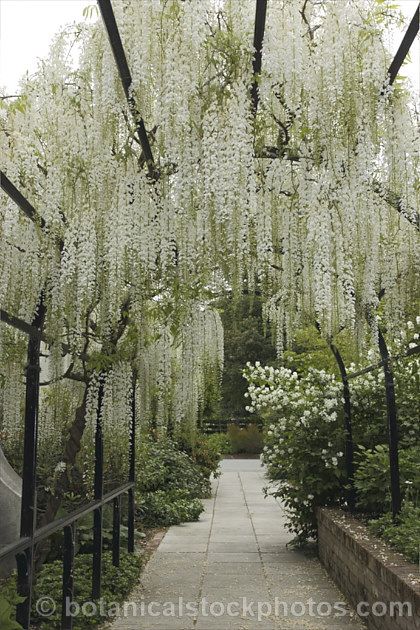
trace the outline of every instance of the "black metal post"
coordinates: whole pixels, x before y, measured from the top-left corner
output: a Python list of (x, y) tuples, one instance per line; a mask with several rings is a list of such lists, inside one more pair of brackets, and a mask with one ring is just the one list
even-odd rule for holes
[[(103, 440), (102, 421), (101, 417), (102, 411), (104, 391), (104, 375), (100, 374), (99, 382), (98, 405), (96, 421), (95, 442), (95, 467), (94, 490), (94, 500), (102, 500), (103, 496)], [(102, 505), (94, 510), (93, 517), (93, 561), (92, 584), (92, 600), (99, 599), (101, 595), (102, 552), (103, 540), (103, 510)]]
[(17, 605), (16, 618), (17, 622), (26, 630), (28, 630), (30, 626), (30, 617), (32, 594), (32, 572), (34, 551), (32, 543), (26, 550), (16, 555), (17, 575), (17, 589), (18, 595), (25, 598), (24, 601)]
[[(32, 324), (39, 334), (29, 336), (27, 355), (25, 405), (25, 420), (23, 458), (22, 487), (20, 534), (21, 538), (29, 537), (33, 542), (34, 531), (36, 527), (36, 477), (39, 398), (40, 358), (41, 331), (43, 326), (46, 310), (42, 294), (40, 302)], [(17, 608), (17, 620), (25, 629), (29, 628), (31, 607), (34, 547), (33, 543), (25, 552), (25, 560), (21, 555), (18, 560), (18, 593), (26, 599)]]
[[(344, 361), (339, 350), (331, 340), (327, 340), (328, 345), (338, 365), (343, 387), (343, 411), (345, 435), (345, 450), (346, 474), (348, 483), (347, 496), (347, 501), (350, 511), (354, 511), (356, 502), (356, 493), (354, 485), (354, 446), (352, 430), (351, 405), (351, 400), (349, 384), (349, 379)], [(315, 325), (321, 335), (321, 325), (316, 320)]]
[(381, 330), (379, 329), (378, 334), (379, 348), (382, 360), (385, 380), (388, 426), (389, 450), (391, 490), (392, 511), (394, 519), (398, 515), (401, 509), (401, 495), (400, 480), (399, 461), (398, 444), (399, 443), (397, 410), (393, 370), (389, 358), (389, 353), (385, 339)]
[(70, 613), (69, 606), (73, 600), (74, 586), (74, 564), (75, 542), (75, 524), (70, 524), (64, 528), (63, 561), (63, 572), (62, 595), (62, 617), (61, 626), (62, 630), (72, 630), (73, 626), (73, 617)]
[[(132, 404), (131, 413), (130, 436), (130, 445), (129, 456), (130, 460), (129, 477), (130, 482), (135, 483), (136, 447), (136, 392), (137, 374), (134, 370), (132, 381)], [(135, 488), (133, 485), (128, 492), (128, 550), (130, 553), (134, 553), (135, 545)]]
[(120, 495), (113, 500), (113, 529), (112, 552), (112, 556), (113, 564), (116, 568), (120, 566), (120, 536), (121, 514), (121, 504)]
[(419, 3), (397, 52), (388, 70), (389, 80), (389, 85), (393, 84), (398, 73), (408, 54), (412, 44), (414, 41), (419, 31), (419, 25), (420, 5)]
[(253, 82), (251, 88), (251, 96), (253, 104), (254, 113), (257, 112), (259, 102), (258, 81), (258, 75), (260, 74), (262, 65), (262, 47), (265, 29), (267, 5), (267, 0), (256, 0), (255, 26), (254, 29), (254, 48), (253, 71)]
[(329, 345), (338, 365), (343, 386), (343, 397), (344, 401), (343, 406), (345, 433), (345, 454), (347, 481), (348, 481), (347, 500), (350, 511), (354, 511), (356, 502), (356, 493), (354, 483), (354, 446), (352, 430), (351, 407), (351, 401), (349, 384), (347, 372), (342, 356), (338, 349), (331, 341)]
[(150, 177), (155, 179), (159, 176), (155, 167), (154, 160), (145, 125), (144, 121), (137, 109), (131, 92), (132, 78), (128, 65), (126, 56), (120, 35), (112, 6), (111, 0), (98, 0), (99, 9), (106, 29), (126, 98), (137, 127), (137, 131), (143, 153)]
[(37, 224), (42, 228), (46, 227), (45, 220), (39, 215), (37, 211), (15, 186), (9, 179), (3, 171), (0, 171), (0, 185), (3, 190), (19, 207), (26, 216), (32, 221)]

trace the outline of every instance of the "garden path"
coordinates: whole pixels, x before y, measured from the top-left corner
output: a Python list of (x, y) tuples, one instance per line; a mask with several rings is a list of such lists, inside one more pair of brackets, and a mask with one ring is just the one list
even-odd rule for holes
[[(359, 630), (363, 627), (348, 606), (344, 617), (323, 616), (334, 603), (346, 601), (330, 580), (317, 559), (285, 547), (291, 536), (284, 528), (285, 517), (280, 504), (272, 497), (265, 499), (262, 490), (266, 482), (259, 460), (223, 460), (222, 475), (215, 483), (213, 498), (205, 501), (206, 509), (199, 522), (171, 527), (144, 570), (141, 585), (131, 598), (137, 609), (137, 615), (129, 614), (116, 620), (111, 630), (258, 630)], [(205, 607), (193, 618), (187, 607), (189, 602), (202, 602)], [(287, 608), (285, 616), (283, 604), (279, 606), (276, 617), (275, 603), (277, 597)], [(145, 617), (141, 612), (141, 602), (146, 607), (151, 604)], [(318, 616), (316, 609), (319, 602), (323, 603)], [(262, 611), (258, 621), (258, 602)], [(172, 616), (156, 615), (165, 611)], [(244, 604), (249, 606), (242, 615)]]

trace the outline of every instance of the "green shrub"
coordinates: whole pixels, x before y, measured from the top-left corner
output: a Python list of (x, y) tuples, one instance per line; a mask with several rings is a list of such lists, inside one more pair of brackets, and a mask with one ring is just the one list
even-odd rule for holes
[(170, 526), (198, 520), (200, 515), (204, 510), (202, 502), (196, 498), (191, 498), (185, 491), (179, 490), (166, 491), (162, 490), (158, 490), (137, 496), (137, 508), (139, 512), (142, 524), (147, 527)]
[(263, 439), (262, 434), (256, 424), (249, 424), (246, 428), (241, 428), (231, 423), (228, 427), (228, 436), (231, 446), (231, 452), (234, 454), (246, 453), (247, 454), (260, 454), (263, 447)]
[(243, 431), (242, 438), (242, 444), (243, 452), (251, 454), (260, 454), (262, 450), (263, 446), (263, 437), (262, 433), (258, 427), (254, 424), (250, 424), (244, 429), (241, 430)]
[(189, 454), (180, 450), (180, 446), (167, 439), (156, 442), (150, 440), (143, 443), (137, 460), (138, 472), (137, 477), (138, 481), (136, 497), (138, 514), (142, 525), (149, 527), (168, 526), (197, 520), (204, 509), (199, 499), (210, 496), (211, 492), (209, 477), (218, 464), (220, 456), (211, 445), (206, 445), (203, 440), (199, 440), (195, 454), (195, 458)]
[[(76, 530), (76, 537), (78, 553), (92, 553), (94, 547), (92, 522), (91, 519), (83, 519), (78, 522)], [(103, 549), (111, 551), (113, 544), (113, 524), (112, 526), (113, 511), (111, 505), (105, 505), (103, 512)], [(120, 524), (120, 542), (121, 546), (127, 548), (129, 536), (128, 533), (128, 527)], [(134, 531), (135, 539), (138, 540), (145, 537), (145, 534), (137, 530)]]
[[(48, 630), (59, 629), (61, 624), (62, 563), (61, 559), (42, 567), (36, 582), (33, 596), (34, 608), (32, 612), (32, 619), (38, 628)], [(121, 551), (121, 559), (119, 568), (112, 566), (112, 553), (103, 553), (102, 590), (101, 600), (103, 601), (102, 609), (106, 612), (110, 604), (117, 602), (122, 603), (140, 579), (141, 567), (141, 560), (138, 556)], [(74, 585), (74, 594), (73, 601), (81, 606), (85, 602), (91, 602), (92, 574), (92, 555), (83, 555), (75, 556)], [(98, 605), (97, 613), (92, 616), (86, 616), (81, 614), (74, 618), (74, 630), (84, 630), (88, 627), (95, 627), (107, 621), (107, 617), (102, 616)], [(56, 611), (47, 619), (39, 615), (36, 610), (36, 601), (46, 596), (56, 603)]]
[(217, 452), (221, 455), (226, 455), (231, 454), (232, 450), (230, 439), (226, 433), (216, 433), (208, 435), (205, 439), (208, 445)]
[(203, 468), (186, 453), (181, 450), (169, 438), (155, 442), (151, 440), (144, 441), (137, 456), (137, 489), (140, 495), (160, 490), (166, 491), (179, 490), (185, 491), (190, 498), (201, 498), (208, 495), (210, 491), (209, 481), (206, 468)]
[[(180, 444), (180, 448), (188, 454), (198, 467), (201, 472), (209, 483), (211, 476), (216, 477), (220, 475), (219, 467), (221, 455), (218, 449), (214, 443), (208, 441), (206, 436), (202, 434), (197, 434), (194, 440), (191, 444), (187, 443)], [(210, 485), (208, 482), (208, 491), (206, 496), (210, 496)]]
[(16, 605), (25, 600), (17, 595), (16, 582), (15, 576), (12, 577), (5, 580), (0, 583), (0, 626), (1, 630), (22, 630), (22, 626), (16, 622), (15, 618), (16, 616)]
[[(387, 445), (378, 445), (372, 450), (368, 450), (360, 445), (356, 460), (357, 466), (355, 474), (355, 484), (357, 491), (358, 507), (366, 511), (376, 513), (383, 513), (390, 509), (391, 503), (389, 450)], [(420, 494), (420, 446), (404, 449), (400, 449), (399, 454), (400, 480), (403, 496), (417, 498)]]
[(387, 514), (378, 519), (370, 521), (368, 527), (371, 532), (387, 541), (392, 547), (404, 555), (410, 561), (417, 564), (419, 562), (420, 542), (420, 507), (416, 506), (410, 502), (404, 502), (401, 513), (394, 522), (391, 513)]

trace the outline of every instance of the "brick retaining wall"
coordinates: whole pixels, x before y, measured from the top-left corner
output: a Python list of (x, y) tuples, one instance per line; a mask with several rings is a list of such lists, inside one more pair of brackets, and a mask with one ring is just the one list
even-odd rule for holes
[[(420, 630), (420, 577), (418, 567), (405, 561), (401, 555), (390, 550), (388, 546), (370, 534), (365, 526), (359, 521), (339, 509), (321, 508), (317, 512), (318, 524), (319, 548), (320, 560), (330, 575), (355, 608), (359, 602), (368, 602), (370, 606), (376, 602), (383, 602), (387, 605), (388, 611), (385, 616), (370, 615), (364, 619), (369, 630)], [(389, 615), (389, 602), (410, 602), (412, 606), (412, 616)]]

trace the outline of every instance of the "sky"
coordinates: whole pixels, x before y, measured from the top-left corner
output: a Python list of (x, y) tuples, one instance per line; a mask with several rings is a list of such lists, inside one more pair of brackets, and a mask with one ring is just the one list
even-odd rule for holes
[[(95, 0), (0, 0), (0, 87), (6, 88), (4, 94), (13, 94), (18, 91), (18, 81), (26, 72), (33, 73), (37, 66), (37, 60), (47, 55), (50, 42), (53, 36), (63, 25), (76, 21), (84, 21), (83, 10), (86, 6), (95, 4)], [(418, 94), (420, 90), (420, 62), (419, 37), (411, 49), (411, 63), (404, 67), (403, 74), (410, 77)], [(407, 17), (411, 19), (419, 0), (399, 0), (400, 8)], [(391, 49), (395, 54), (404, 33), (400, 31), (393, 34), (391, 38)], [(340, 3), (348, 0), (335, 0)]]
[(95, 0), (0, 0), (0, 86), (5, 87), (5, 94), (12, 94), (17, 91), (19, 79), (27, 72), (32, 73), (37, 69), (38, 59), (47, 56), (50, 44), (53, 37), (63, 25), (77, 21), (84, 21), (83, 10), (86, 6), (95, 4)]

